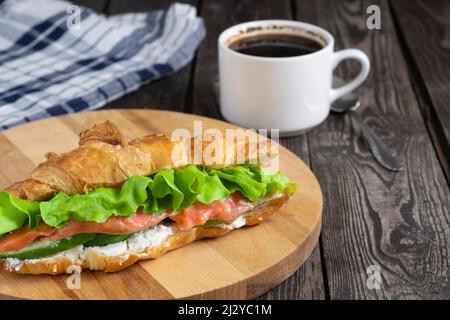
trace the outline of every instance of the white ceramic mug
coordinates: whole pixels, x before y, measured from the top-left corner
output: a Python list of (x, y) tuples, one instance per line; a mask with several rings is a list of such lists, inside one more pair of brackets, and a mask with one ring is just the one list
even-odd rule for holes
[[(263, 20), (239, 24), (229, 28), (221, 33), (218, 40), (219, 62), (220, 104), (222, 115), (229, 121), (249, 128), (264, 129), (279, 129), (282, 136), (294, 135), (304, 132), (318, 125), (326, 119), (329, 113), (331, 102), (358, 87), (366, 78), (370, 69), (370, 63), (366, 53), (356, 49), (350, 49), (334, 52), (334, 37), (324, 29), (307, 23), (285, 20)], [(322, 45), (322, 48), (309, 54), (291, 57), (264, 57), (248, 55), (230, 49), (229, 45), (239, 38), (262, 34), (292, 34), (311, 38)], [(332, 89), (332, 74), (335, 67), (344, 59), (355, 59), (361, 63), (361, 72), (352, 80), (340, 88)]]

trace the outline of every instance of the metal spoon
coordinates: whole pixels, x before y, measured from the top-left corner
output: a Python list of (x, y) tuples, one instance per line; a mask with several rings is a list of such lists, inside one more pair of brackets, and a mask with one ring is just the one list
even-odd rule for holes
[[(380, 165), (386, 169), (392, 171), (397, 171), (401, 168), (398, 160), (394, 154), (365, 122), (362, 118), (355, 110), (360, 106), (360, 102), (356, 96), (352, 93), (350, 93), (331, 103), (331, 111), (338, 113), (343, 113), (350, 111), (359, 124), (362, 130), (362, 133), (368, 144), (373, 155)], [(333, 78), (333, 87), (338, 87), (344, 85), (345, 81), (335, 76)]]

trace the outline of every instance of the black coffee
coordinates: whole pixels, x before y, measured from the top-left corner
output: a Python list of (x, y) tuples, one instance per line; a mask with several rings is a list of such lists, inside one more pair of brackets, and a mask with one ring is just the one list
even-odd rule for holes
[(271, 34), (269, 35), (260, 35), (242, 38), (234, 41), (229, 44), (229, 48), (240, 53), (253, 56), (268, 57), (292, 57), (306, 55), (317, 51), (323, 48), (323, 45), (312, 39), (300, 36), (281, 34)]

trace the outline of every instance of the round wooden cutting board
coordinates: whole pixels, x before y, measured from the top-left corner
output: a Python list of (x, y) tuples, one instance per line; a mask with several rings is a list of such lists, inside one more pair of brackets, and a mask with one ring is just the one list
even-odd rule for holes
[[(223, 237), (198, 241), (169, 253), (158, 259), (141, 261), (127, 269), (116, 273), (85, 271), (81, 272), (80, 289), (69, 289), (66, 284), (69, 276), (37, 276), (0, 273), (0, 297), (13, 297), (35, 299), (161, 299), (184, 298), (227, 299), (243, 299), (258, 296), (286, 279), (304, 263), (316, 245), (321, 227), (322, 195), (318, 181), (303, 161), (285, 148), (280, 147), (280, 170), (298, 184), (298, 190), (292, 199), (266, 222), (256, 226), (237, 229)], [(116, 123), (125, 135), (130, 138), (142, 136), (151, 132), (159, 131), (170, 135), (175, 128), (185, 128), (193, 132), (194, 120), (200, 120), (204, 130), (208, 128), (237, 128), (224, 122), (198, 116), (164, 111), (144, 110), (107, 110), (51, 118), (26, 124), (0, 133), (0, 190), (19, 180), (24, 179), (34, 167), (44, 160), (44, 154), (50, 151), (61, 153), (77, 147), (79, 132), (81, 128), (106, 120)]]

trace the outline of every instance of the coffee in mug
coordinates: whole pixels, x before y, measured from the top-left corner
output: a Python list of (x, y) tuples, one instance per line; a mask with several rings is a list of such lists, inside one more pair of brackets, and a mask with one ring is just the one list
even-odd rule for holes
[(274, 34), (256, 35), (240, 38), (228, 44), (229, 48), (237, 52), (248, 55), (260, 57), (275, 57), (279, 58), (301, 56), (315, 52), (323, 48), (323, 45), (318, 41), (308, 38), (295, 35), (272, 33)]
[[(330, 103), (358, 87), (367, 77), (370, 67), (369, 59), (364, 52), (356, 49), (350, 49), (334, 52), (334, 38), (329, 32), (317, 26), (301, 22), (285, 20), (263, 20), (239, 24), (222, 32), (218, 39), (219, 65), (220, 109), (226, 120), (245, 127), (259, 129), (279, 129), (281, 136), (297, 135), (316, 127), (326, 119), (330, 110)], [(344, 59), (354, 59), (360, 62), (361, 70), (355, 78), (341, 87), (332, 89), (332, 74), (335, 67)]]

